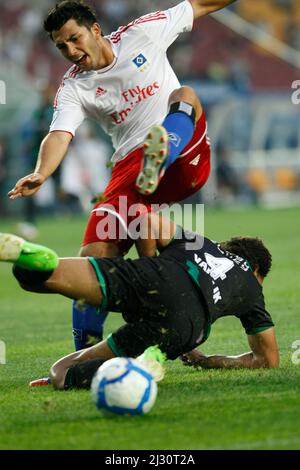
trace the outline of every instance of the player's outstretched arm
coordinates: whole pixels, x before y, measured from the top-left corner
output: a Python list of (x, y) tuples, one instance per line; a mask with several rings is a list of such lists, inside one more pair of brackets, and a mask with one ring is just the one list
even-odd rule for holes
[[(87, 361), (94, 361), (99, 360), (102, 362), (115, 357), (115, 355), (109, 346), (106, 339), (95, 345), (83, 350), (74, 352), (60, 359), (51, 366), (50, 373), (50, 379), (54, 388), (58, 390), (63, 390), (69, 388), (86, 388), (84, 381), (86, 381), (85, 377), (84, 367), (87, 363)], [(72, 387), (70, 383), (66, 387), (66, 377), (69, 371), (70, 376), (68, 382), (72, 382)], [(79, 376), (83, 380), (81, 384), (78, 383)], [(96, 369), (101, 365), (97, 364)], [(83, 368), (76, 367), (82, 365)]]
[(279, 365), (279, 353), (276, 341), (275, 330), (273, 327), (261, 332), (253, 335), (248, 335), (248, 341), (252, 351), (236, 356), (229, 356), (215, 355), (207, 356), (198, 350), (196, 349), (182, 356), (182, 360), (186, 365), (199, 367), (207, 369), (218, 368), (263, 368), (277, 368)]
[(196, 19), (206, 15), (212, 13), (229, 5), (236, 1), (237, 0), (189, 0), (193, 8), (194, 14), (194, 18)]
[(56, 131), (51, 133), (46, 136), (41, 145), (37, 163), (34, 173), (33, 173), (22, 178), (17, 182), (15, 186), (8, 194), (11, 200), (20, 197), (26, 197), (35, 194), (40, 188), (44, 182), (56, 169), (60, 164), (64, 157), (68, 149), (70, 143), (72, 139), (71, 133)]

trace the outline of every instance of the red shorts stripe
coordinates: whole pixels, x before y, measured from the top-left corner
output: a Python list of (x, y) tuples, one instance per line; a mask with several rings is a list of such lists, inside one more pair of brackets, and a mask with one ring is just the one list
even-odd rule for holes
[[(121, 252), (127, 252), (134, 242), (125, 235), (126, 228), (140, 213), (152, 210), (151, 204), (168, 204), (181, 201), (189, 197), (200, 189), (206, 182), (210, 173), (210, 145), (208, 141), (205, 115), (203, 113), (198, 122), (192, 139), (182, 152), (182, 156), (177, 159), (167, 170), (156, 191), (150, 196), (145, 196), (138, 193), (135, 188), (135, 182), (140, 170), (143, 153), (142, 147), (132, 152), (124, 159), (116, 164), (113, 170), (111, 179), (104, 193), (105, 200), (97, 204), (89, 218), (83, 242), (83, 246), (100, 241), (117, 243)], [(115, 234), (106, 235), (104, 228), (105, 222), (111, 218), (116, 219), (115, 212), (121, 220), (117, 225)]]

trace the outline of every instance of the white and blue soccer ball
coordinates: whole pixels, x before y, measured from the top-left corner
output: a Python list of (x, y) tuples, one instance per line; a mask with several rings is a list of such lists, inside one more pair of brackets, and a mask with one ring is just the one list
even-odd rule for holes
[(99, 367), (92, 381), (91, 388), (92, 397), (98, 409), (106, 413), (112, 413), (122, 415), (138, 415), (148, 413), (154, 405), (157, 394), (157, 385), (149, 371), (136, 360), (131, 358), (118, 357), (109, 360)]

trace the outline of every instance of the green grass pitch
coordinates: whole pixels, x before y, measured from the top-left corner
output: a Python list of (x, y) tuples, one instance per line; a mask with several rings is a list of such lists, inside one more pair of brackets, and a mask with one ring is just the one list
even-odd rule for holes
[[(300, 449), (299, 423), (300, 419), (300, 366), (292, 363), (292, 342), (300, 340), (299, 285), (300, 260), (299, 251), (299, 208), (274, 210), (251, 209), (222, 211), (207, 209), (205, 220), (205, 234), (213, 239), (222, 240), (234, 235), (254, 235), (263, 238), (273, 254), (273, 269), (264, 287), (267, 306), (276, 324), (278, 341), (281, 354), (281, 364), (279, 370), (200, 371), (183, 367), (179, 360), (168, 363), (166, 378), (159, 386), (157, 402), (148, 416), (105, 418), (97, 411), (87, 391), (56, 392), (50, 388), (29, 389), (28, 381), (46, 375), (50, 365), (61, 356), (73, 350), (71, 334), (71, 306), (69, 300), (53, 295), (40, 296), (23, 292), (14, 281), (8, 264), (0, 265), (0, 340), (5, 341), (7, 350), (7, 364), (0, 366), (0, 449), (103, 449), (108, 450), (137, 449)], [(76, 255), (85, 224), (85, 219), (65, 220), (41, 220), (39, 242), (56, 249), (61, 256)], [(239, 354), (248, 350), (246, 337), (237, 319), (227, 318), (214, 323), (210, 338), (201, 349), (207, 353)], [(106, 325), (107, 333), (120, 324), (120, 315), (111, 313)], [(0, 221), (0, 231), (13, 231), (14, 223)]]

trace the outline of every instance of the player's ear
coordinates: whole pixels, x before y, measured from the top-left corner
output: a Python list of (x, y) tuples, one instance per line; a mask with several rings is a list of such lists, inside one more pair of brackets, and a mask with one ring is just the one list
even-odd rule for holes
[(264, 277), (259, 273), (259, 269), (260, 268), (256, 267), (253, 273), (254, 273), (255, 276), (259, 283), (262, 284), (264, 280)]
[(95, 37), (103, 36), (102, 29), (99, 23), (94, 23), (91, 28), (92, 32), (94, 33)]

